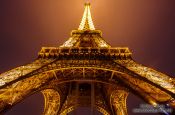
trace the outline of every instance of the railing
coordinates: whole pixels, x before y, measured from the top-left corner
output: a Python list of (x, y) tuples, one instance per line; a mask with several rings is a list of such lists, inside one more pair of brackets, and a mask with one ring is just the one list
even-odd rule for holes
[(87, 57), (86, 56), (90, 57), (89, 56), (101, 57), (99, 56), (103, 57), (107, 57), (108, 55), (108, 57), (119, 58), (119, 57), (124, 59), (129, 58), (131, 58), (132, 53), (130, 51), (127, 47), (123, 47), (109, 48), (99, 48), (83, 47), (74, 47), (70, 48), (62, 47), (63, 48), (57, 47), (43, 47), (39, 53), (39, 57), (42, 58), (56, 57), (65, 56), (75, 56), (75, 55)]

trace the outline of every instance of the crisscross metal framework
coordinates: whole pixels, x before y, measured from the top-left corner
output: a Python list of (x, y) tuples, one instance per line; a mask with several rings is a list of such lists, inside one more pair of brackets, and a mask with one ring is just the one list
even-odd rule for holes
[(146, 102), (156, 107), (160, 104), (169, 104), (173, 109), (175, 106), (175, 79), (153, 69), (137, 63), (132, 58), (132, 54), (128, 47), (111, 47), (102, 37), (102, 32), (96, 29), (92, 26), (92, 22), (90, 10), (90, 4), (85, 4), (85, 10), (84, 17), (78, 30), (72, 31), (71, 36), (64, 44), (59, 47), (43, 47), (38, 54), (38, 58), (30, 64), (18, 67), (4, 73), (0, 74), (0, 113), (3, 113), (29, 96), (37, 92), (42, 92), (45, 99), (45, 108), (43, 114), (46, 115), (65, 115), (79, 107), (91, 107), (98, 110), (105, 115), (127, 115), (127, 107), (126, 102), (128, 94), (131, 93), (135, 94)]

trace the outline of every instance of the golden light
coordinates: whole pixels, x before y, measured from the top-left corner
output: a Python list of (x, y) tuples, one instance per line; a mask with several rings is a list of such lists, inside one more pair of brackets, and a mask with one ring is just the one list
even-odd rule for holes
[(95, 27), (94, 27), (91, 15), (90, 8), (90, 3), (88, 2), (86, 3), (85, 4), (85, 8), (82, 20), (79, 26), (78, 30), (95, 30)]

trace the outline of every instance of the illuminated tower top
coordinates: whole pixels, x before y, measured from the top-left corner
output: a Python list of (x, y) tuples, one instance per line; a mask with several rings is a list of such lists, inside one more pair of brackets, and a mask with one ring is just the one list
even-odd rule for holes
[(85, 3), (85, 7), (83, 17), (80, 24), (78, 29), (74, 30), (72, 30), (70, 38), (62, 45), (60, 47), (86, 47), (101, 48), (99, 47), (107, 48), (111, 47), (102, 37), (102, 32), (100, 30), (96, 30), (93, 24), (93, 23), (90, 10), (90, 3)]
[(90, 3), (85, 3), (85, 7), (83, 17), (78, 29), (79, 30), (95, 30), (95, 27), (94, 27), (91, 15), (90, 8)]

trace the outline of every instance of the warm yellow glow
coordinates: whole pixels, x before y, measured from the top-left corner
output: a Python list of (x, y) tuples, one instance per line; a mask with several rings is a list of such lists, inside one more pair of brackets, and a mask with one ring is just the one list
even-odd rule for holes
[(90, 3), (85, 3), (85, 8), (82, 20), (78, 29), (79, 30), (95, 30), (95, 27), (94, 27), (91, 15), (90, 8)]

